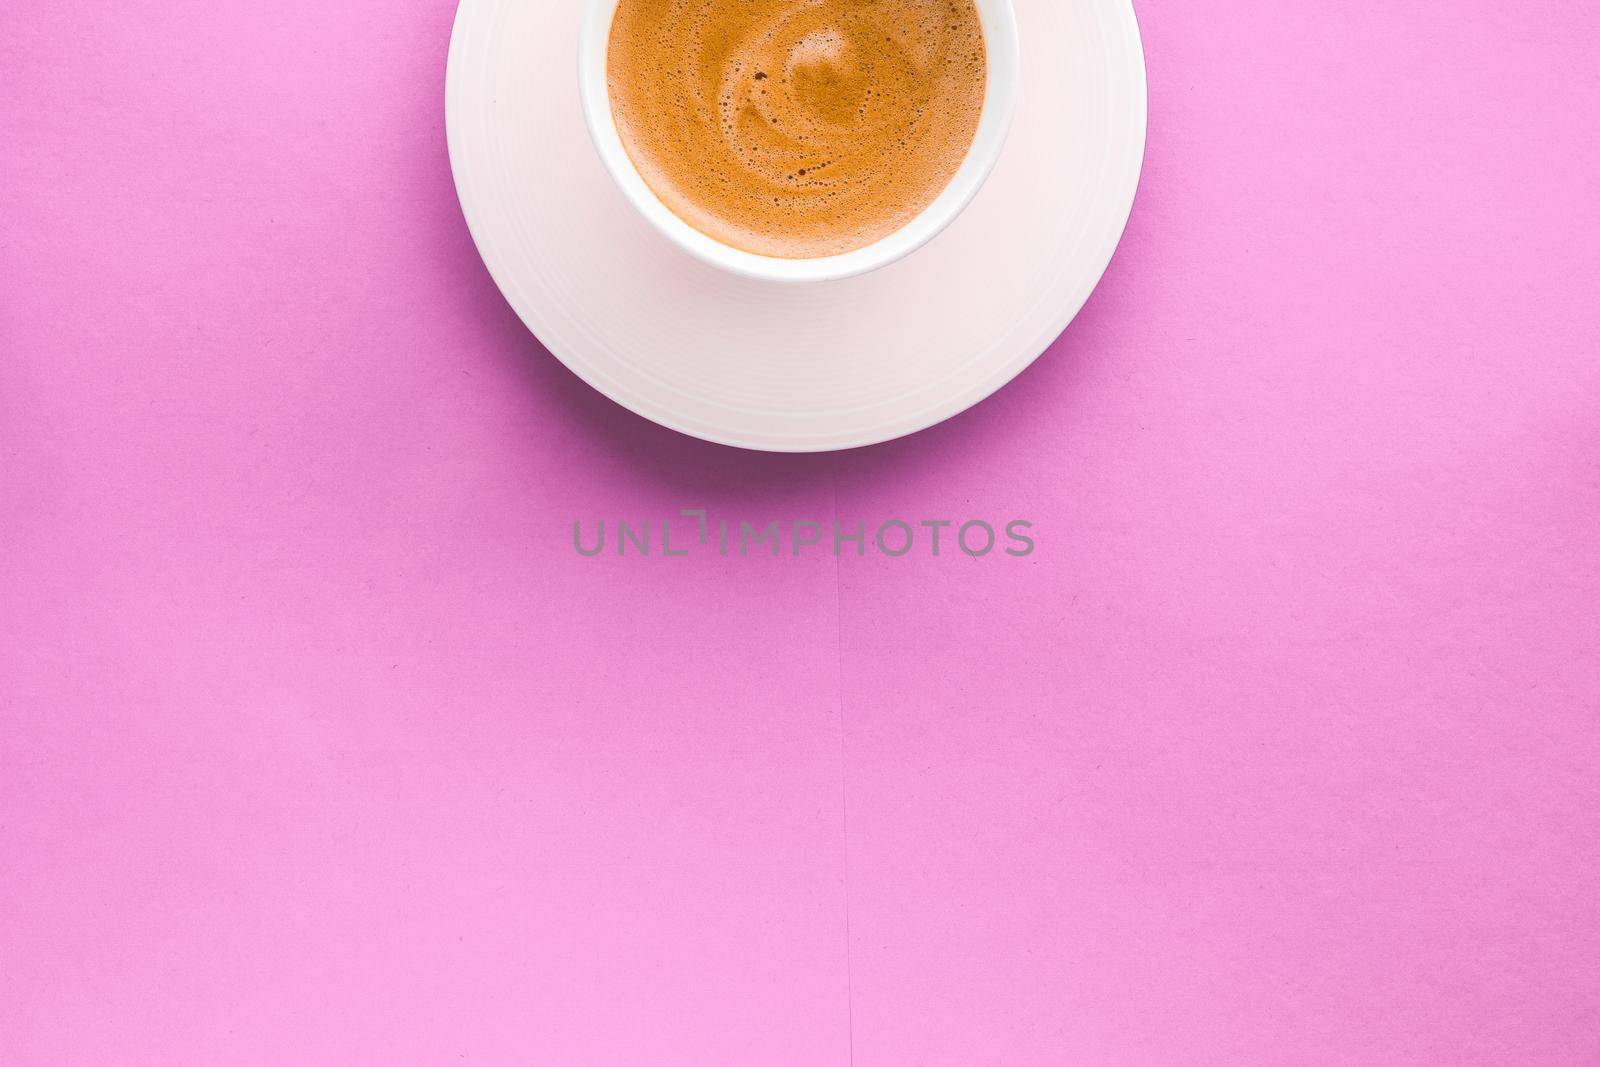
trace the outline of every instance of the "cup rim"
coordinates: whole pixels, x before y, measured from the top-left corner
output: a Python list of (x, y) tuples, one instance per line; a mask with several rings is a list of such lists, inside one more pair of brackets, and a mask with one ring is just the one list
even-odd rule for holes
[(998, 161), (1014, 116), (1019, 86), (1020, 49), (1012, 0), (974, 0), (986, 38), (987, 76), (985, 99), (974, 140), (961, 166), (938, 197), (905, 225), (868, 246), (833, 256), (799, 259), (768, 256), (735, 248), (706, 235), (672, 212), (645, 182), (623, 144), (610, 101), (606, 66), (611, 26), (620, 0), (589, 0), (579, 39), (579, 75), (581, 103), (590, 137), (608, 173), (635, 209), (664, 237), (701, 261), (746, 278), (784, 282), (808, 282), (838, 280), (858, 276), (894, 263), (926, 244), (952, 223), (972, 201)]

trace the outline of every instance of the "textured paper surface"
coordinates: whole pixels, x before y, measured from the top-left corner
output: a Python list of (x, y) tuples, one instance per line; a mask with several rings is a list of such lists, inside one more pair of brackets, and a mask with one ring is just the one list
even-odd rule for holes
[[(740, 455), (676, 436), (618, 410), (567, 374), (520, 328), (481, 267), (454, 203), (440, 119), (450, 3), (130, 3), (16, 2), (0, 12), (0, 1063), (52, 1063), (1255, 1063), (1593, 1063), (1600, 1058), (1600, 546), (1600, 149), (1599, 17), (1581, 3), (1143, 4), (1153, 103), (1148, 170), (1125, 245), (1085, 313), (1038, 365), (982, 408), (911, 440), (835, 458)], [(569, 548), (573, 518), (653, 517), (696, 505), (733, 518), (1033, 518), (1040, 548), (1031, 558), (581, 560)]]

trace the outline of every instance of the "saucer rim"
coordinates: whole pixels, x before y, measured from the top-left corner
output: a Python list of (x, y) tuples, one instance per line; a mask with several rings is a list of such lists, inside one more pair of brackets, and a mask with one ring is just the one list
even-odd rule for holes
[[(968, 386), (910, 414), (900, 415), (869, 427), (809, 432), (775, 429), (771, 435), (744, 430), (732, 433), (681, 415), (665, 405), (629, 390), (548, 330), (543, 330), (538, 305), (513, 276), (486, 220), (493, 198), (480, 198), (472, 183), (463, 131), (467, 98), (464, 24), (478, 8), (490, 10), (507, 0), (460, 0), (453, 23), (444, 86), (447, 149), (458, 200), (479, 255), (502, 294), (540, 344), (590, 387), (636, 415), (685, 435), (727, 447), (780, 454), (814, 454), (865, 448), (914, 435), (948, 420), (982, 403), (1016, 378), (1048, 350), (1074, 320), (1103, 279), (1124, 235), (1138, 196), (1148, 145), (1148, 75), (1144, 44), (1132, 0), (1099, 0), (1114, 12), (1131, 47), (1127, 54), (1131, 111), (1126, 135), (1131, 153), (1121, 193), (1105, 212), (1109, 237), (1083, 267), (1084, 286), (1023, 343), (1013, 343), (1014, 357), (993, 361), (986, 374)], [(846, 287), (872, 275), (815, 284)], [(709, 406), (737, 407), (695, 397)]]

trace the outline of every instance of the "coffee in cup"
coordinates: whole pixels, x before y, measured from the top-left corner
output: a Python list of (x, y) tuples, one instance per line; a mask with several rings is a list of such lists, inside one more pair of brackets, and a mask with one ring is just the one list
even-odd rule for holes
[(614, 14), (606, 57), (606, 78), (611, 110), (624, 148), (643, 180), (668, 209), (695, 229), (729, 247), (763, 256), (798, 260), (834, 256), (871, 246), (914, 220), (946, 189), (971, 150), (985, 103), (988, 64), (983, 26), (974, 0), (620, 0)]

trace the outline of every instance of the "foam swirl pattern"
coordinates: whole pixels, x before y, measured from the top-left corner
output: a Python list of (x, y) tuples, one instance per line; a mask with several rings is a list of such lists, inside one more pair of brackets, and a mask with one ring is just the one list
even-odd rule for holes
[(986, 56), (981, 22), (972, 0), (621, 0), (613, 23), (608, 54), (608, 88), (623, 144), (648, 185), (676, 215), (713, 238), (743, 251), (786, 258), (809, 258), (840, 254), (870, 245), (915, 219), (949, 184), (972, 145), (985, 98)]

